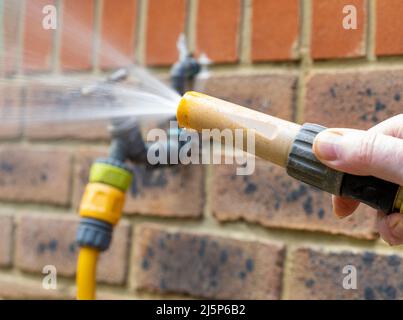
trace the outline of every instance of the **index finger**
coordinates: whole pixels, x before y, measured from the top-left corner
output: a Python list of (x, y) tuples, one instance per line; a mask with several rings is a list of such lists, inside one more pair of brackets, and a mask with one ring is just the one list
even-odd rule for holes
[(333, 210), (334, 214), (340, 218), (343, 218), (348, 216), (355, 212), (355, 211), (358, 207), (360, 203), (357, 201), (349, 198), (345, 198), (338, 196), (332, 196), (332, 200)]
[(380, 123), (369, 129), (370, 130), (367, 131), (380, 133), (394, 137), (403, 139), (403, 114), (399, 114)]

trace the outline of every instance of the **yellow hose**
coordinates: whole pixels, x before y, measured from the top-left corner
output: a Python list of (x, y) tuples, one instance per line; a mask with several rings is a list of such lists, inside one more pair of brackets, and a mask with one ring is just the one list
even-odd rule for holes
[(93, 248), (87, 247), (81, 247), (79, 253), (77, 268), (77, 276), (76, 280), (77, 286), (77, 300), (95, 300), (96, 278), (96, 270), (97, 262), (99, 251)]

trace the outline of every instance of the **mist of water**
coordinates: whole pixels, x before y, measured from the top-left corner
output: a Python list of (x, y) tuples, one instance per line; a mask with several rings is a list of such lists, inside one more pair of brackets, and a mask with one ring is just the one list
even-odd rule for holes
[(13, 98), (5, 85), (3, 92), (4, 106), (0, 110), (0, 123), (27, 122), (56, 122), (62, 124), (66, 122), (78, 122), (105, 119), (107, 120), (119, 118), (134, 117), (138, 119), (155, 118), (169, 118), (175, 115), (180, 96), (164, 84), (159, 81), (141, 67), (131, 68), (131, 75), (134, 80), (141, 74), (142, 80), (137, 83), (109, 83), (95, 82), (88, 79), (84, 80), (72, 79), (68, 77), (47, 75), (28, 79), (20, 79), (17, 86), (26, 89), (25, 99), (21, 105), (15, 105)]
[[(28, 49), (23, 45), (23, 49), (17, 50), (18, 29), (22, 24), (18, 22), (21, 18), (27, 21), (36, 17), (36, 13), (41, 12), (42, 8), (31, 2), (27, 11), (27, 4), (19, 0), (13, 1), (6, 0), (2, 5), (3, 16), (10, 14), (16, 17), (13, 27), (4, 28), (0, 42), (0, 58), (4, 62), (3, 71), (10, 73), (0, 80), (0, 124), (20, 122), (27, 123), (31, 122), (48, 123), (55, 122), (61, 125), (68, 122), (78, 122), (104, 119), (129, 118), (144, 119), (149, 117), (163, 119), (174, 116), (180, 97), (175, 91), (144, 68), (133, 64), (133, 58), (121, 52), (107, 42), (103, 41), (98, 53), (108, 60), (116, 62), (116, 65), (123, 66), (128, 70), (128, 80), (116, 83), (105, 81), (102, 76), (96, 77), (90, 74), (58, 74), (50, 72), (45, 74), (27, 73), (25, 69), (27, 61), (31, 63), (41, 58), (39, 53)], [(68, 24), (62, 25), (64, 38), (62, 42), (67, 44), (63, 53), (65, 57), (81, 55), (82, 48), (88, 48), (88, 35), (92, 33), (84, 23), (78, 18), (71, 16), (64, 12), (64, 21), (69, 20)], [(49, 31), (40, 30), (31, 34), (30, 42), (45, 43), (45, 39)], [(15, 88), (24, 92), (23, 97), (19, 102), (15, 101)], [(12, 61), (18, 60), (15, 64), (7, 65)]]

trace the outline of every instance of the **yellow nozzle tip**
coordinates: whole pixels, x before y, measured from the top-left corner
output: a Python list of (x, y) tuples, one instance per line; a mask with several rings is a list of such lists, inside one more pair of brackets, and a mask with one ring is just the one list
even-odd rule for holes
[(188, 125), (188, 106), (187, 101), (184, 94), (184, 96), (181, 99), (178, 106), (177, 111), (176, 118), (177, 116), (178, 125), (181, 127), (187, 127)]
[(190, 128), (189, 127), (189, 109), (193, 106), (195, 105), (194, 100), (198, 98), (206, 97), (206, 95), (196, 92), (192, 91), (188, 91), (190, 92), (185, 93), (179, 103), (176, 116), (177, 116), (177, 120), (180, 127)]

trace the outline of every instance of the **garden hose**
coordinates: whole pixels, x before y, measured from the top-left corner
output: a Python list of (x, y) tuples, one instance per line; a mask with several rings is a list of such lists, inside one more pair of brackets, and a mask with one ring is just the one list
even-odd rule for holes
[(80, 248), (77, 266), (77, 299), (82, 300), (90, 300), (95, 299), (96, 277), (96, 267), (99, 253), (108, 249), (112, 239), (113, 228), (120, 220), (125, 198), (125, 192), (129, 188), (132, 178), (131, 170), (122, 162), (111, 158), (106, 159), (99, 159), (91, 167), (89, 180), (80, 204), (80, 223), (77, 231), (76, 240)]
[[(188, 92), (182, 97), (177, 110), (177, 119), (180, 127), (189, 128), (199, 131), (206, 129), (231, 130), (235, 133), (237, 129), (247, 131), (252, 129), (255, 134), (255, 155), (263, 159), (284, 167), (289, 175), (299, 180), (329, 193), (357, 200), (388, 214), (403, 211), (403, 188), (396, 184), (371, 176), (357, 176), (337, 171), (326, 166), (317, 159), (312, 149), (313, 141), (317, 134), (326, 128), (322, 126), (308, 123), (300, 125), (287, 121), (219, 99), (195, 92)], [(243, 148), (247, 152), (247, 143), (242, 143)]]
[(99, 252), (97, 249), (90, 247), (81, 247), (79, 253), (77, 269), (77, 299), (82, 300), (91, 300), (95, 299), (96, 268)]

